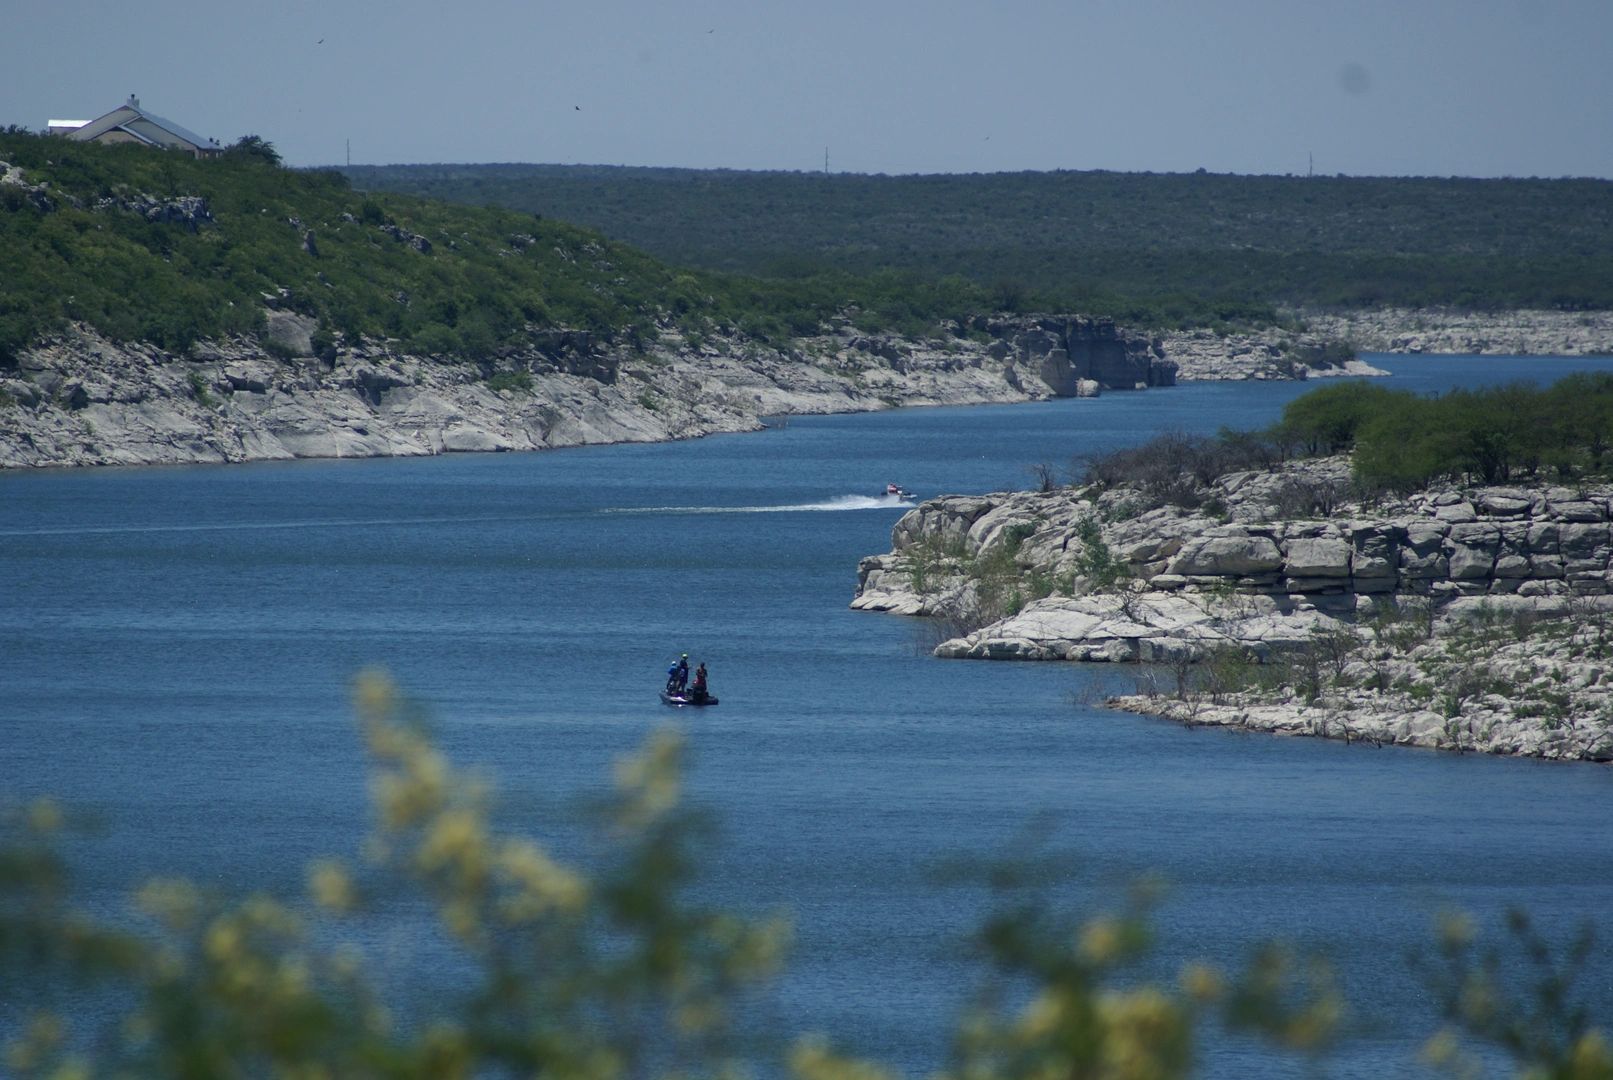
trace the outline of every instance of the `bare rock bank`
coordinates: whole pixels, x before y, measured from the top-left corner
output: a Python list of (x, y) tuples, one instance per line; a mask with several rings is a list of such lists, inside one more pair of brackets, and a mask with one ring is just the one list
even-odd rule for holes
[(1332, 313), (1302, 311), (1290, 313), (1285, 325), (1246, 332), (1220, 333), (1207, 329), (1166, 333), (1157, 340), (1161, 354), (1178, 365), (1181, 380), (1278, 380), (1346, 374), (1384, 374), (1361, 360), (1347, 360), (1339, 345), (1346, 343), (1365, 353), (1544, 356), (1613, 355), (1613, 311), (1572, 312), (1527, 310), (1500, 312), (1462, 312), (1439, 309), (1383, 309)]
[(924, 342), (840, 330), (775, 349), (737, 338), (692, 342), (669, 329), (646, 348), (628, 350), (571, 330), (534, 333), (530, 346), (481, 364), (405, 354), (386, 342), (370, 341), (314, 355), (314, 323), (292, 313), (270, 310), (263, 336), (200, 344), (182, 357), (145, 345), (113, 344), (83, 326), (23, 354), (13, 369), (0, 371), (0, 467), (227, 462), (316, 457), (418, 456), (449, 452), (530, 450), (598, 443), (657, 441), (757, 429), (768, 415), (865, 411), (904, 406), (1018, 402), (1168, 384), (1175, 374), (1147, 340), (1100, 320), (1040, 317), (994, 322)]
[(1449, 488), (1370, 508), (1338, 502), (1346, 463), (1333, 459), (1220, 478), (1214, 516), (1167, 506), (1132, 514), (1124, 491), (1021, 492), (931, 500), (905, 515), (893, 529), (893, 551), (862, 560), (854, 609), (934, 616), (957, 630), (934, 651), (946, 658), (1136, 662), (1147, 666), (1136, 693), (1113, 704), (1184, 721), (1387, 743), (1609, 761), (1613, 752), (1613, 488), (1519, 487)]

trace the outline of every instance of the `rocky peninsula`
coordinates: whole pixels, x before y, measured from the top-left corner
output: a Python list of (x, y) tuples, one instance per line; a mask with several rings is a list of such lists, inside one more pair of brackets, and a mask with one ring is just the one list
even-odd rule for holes
[(948, 658), (1138, 662), (1138, 693), (1112, 700), (1116, 707), (1190, 722), (1394, 744), (1613, 762), (1613, 487), (1447, 487), (1365, 505), (1347, 498), (1348, 464), (1336, 457), (1220, 477), (1197, 510), (1164, 505), (1138, 512), (1138, 492), (1125, 488), (1022, 492), (930, 500), (901, 518), (893, 530), (893, 551), (862, 560), (854, 609), (934, 616), (954, 631), (934, 652)]

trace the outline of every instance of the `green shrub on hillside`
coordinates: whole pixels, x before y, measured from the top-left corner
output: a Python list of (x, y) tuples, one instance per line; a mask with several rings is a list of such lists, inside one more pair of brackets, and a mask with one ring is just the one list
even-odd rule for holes
[(493, 373), (487, 380), (488, 387), (496, 392), (505, 390), (525, 392), (530, 393), (534, 387), (531, 373), (524, 371), (508, 372), (502, 371)]
[[(249, 137), (215, 160), (199, 161), (137, 147), (85, 144), (13, 131), (0, 133), (0, 159), (20, 167), (28, 184), (44, 184), (50, 205), (41, 206), (12, 185), (0, 190), (0, 250), (6, 251), (6, 272), (0, 276), (0, 361), (71, 320), (86, 322), (116, 340), (147, 340), (178, 352), (199, 339), (259, 330), (265, 294), (286, 308), (318, 319), (329, 339), (374, 336), (396, 339), (418, 352), (481, 359), (522, 340), (531, 328), (583, 329), (607, 341), (640, 342), (652, 339), (657, 325), (670, 323), (695, 333), (742, 331), (770, 342), (819, 330), (826, 320), (852, 308), (863, 328), (916, 331), (984, 308), (981, 291), (957, 279), (924, 283), (908, 275), (882, 274), (863, 281), (840, 273), (793, 282), (766, 282), (731, 275), (677, 270), (585, 229), (514, 211), (456, 206), (408, 196), (353, 194), (341, 173), (273, 168), (271, 144)], [(206, 199), (206, 215), (190, 221), (168, 220), (160, 205), (183, 195)]]

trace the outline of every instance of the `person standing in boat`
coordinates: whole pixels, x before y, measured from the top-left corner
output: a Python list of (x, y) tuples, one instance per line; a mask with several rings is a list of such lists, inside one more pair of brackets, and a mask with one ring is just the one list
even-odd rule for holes
[(667, 673), (666, 690), (669, 694), (677, 691), (678, 685), (679, 661), (675, 660), (669, 667)]
[(685, 690), (688, 684), (690, 672), (688, 662), (688, 653), (683, 653), (674, 668), (673, 673), (673, 692), (681, 693)]
[(695, 672), (691, 692), (692, 699), (696, 702), (704, 702), (708, 696), (707, 677), (707, 671), (703, 660), (698, 666)]

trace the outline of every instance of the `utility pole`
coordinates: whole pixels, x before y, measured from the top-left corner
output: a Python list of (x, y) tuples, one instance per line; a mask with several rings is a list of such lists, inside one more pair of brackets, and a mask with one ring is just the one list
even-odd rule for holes
[(1314, 176), (1314, 156), (1313, 152), (1308, 152), (1308, 168), (1307, 177), (1309, 178)]
[(346, 140), (346, 163), (349, 168), (351, 165), (351, 147), (350, 138)]
[(824, 164), (824, 169), (826, 176), (829, 172), (829, 151), (827, 146), (825, 147)]

